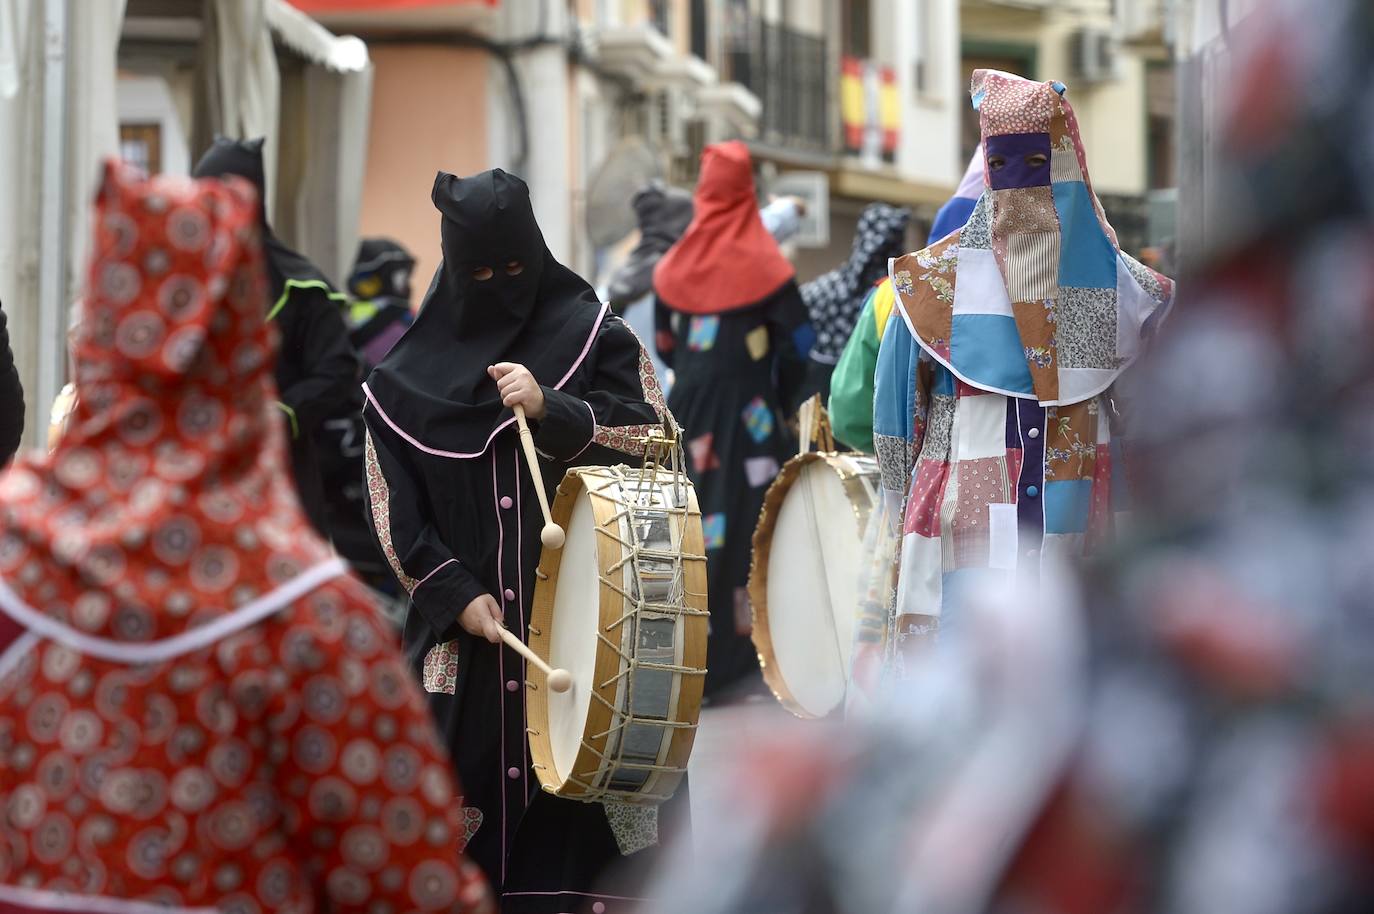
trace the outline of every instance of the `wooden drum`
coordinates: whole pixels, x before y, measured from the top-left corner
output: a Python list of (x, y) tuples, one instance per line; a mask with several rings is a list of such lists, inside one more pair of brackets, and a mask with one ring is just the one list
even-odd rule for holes
[(865, 528), (878, 496), (879, 470), (875, 459), (855, 454), (805, 453), (788, 461), (767, 492), (754, 537), (749, 589), (753, 618), (753, 637), (765, 680), (781, 703), (800, 718), (826, 717), (843, 703), (852, 654), (861, 582), (869, 564), (863, 550)]
[(574, 687), (562, 694), (549, 691), (545, 675), (530, 664), (527, 669), (529, 745), (542, 789), (568, 799), (654, 804), (670, 798), (686, 770), (702, 700), (707, 642), (706, 566), (700, 514), (693, 487), (683, 474), (665, 468), (616, 466), (571, 469), (558, 487), (551, 516), (567, 532), (563, 549), (542, 551), (529, 627), (529, 645), (554, 668), (570, 671)]

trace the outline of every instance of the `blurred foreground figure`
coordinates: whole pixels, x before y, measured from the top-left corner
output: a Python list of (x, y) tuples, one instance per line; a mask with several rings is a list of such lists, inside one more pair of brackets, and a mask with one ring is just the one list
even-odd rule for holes
[(7, 912), (362, 911), (490, 911), (489, 896), (479, 870), (462, 856), (465, 833), (449, 765), (419, 692), (364, 592), (309, 524), (291, 486), (271, 375), (275, 339), (265, 316), (256, 196), (245, 181), (138, 180), (110, 165), (100, 194), (88, 293), (73, 342), (76, 401), (67, 429), (52, 454), (25, 456), (0, 476), (0, 795), (7, 801), (0, 851), (0, 909)]
[(974, 600), (969, 619), (881, 715), (805, 748), (789, 740), (756, 748), (752, 768), (742, 769), (730, 835), (709, 846), (700, 871), (667, 870), (678, 893), (660, 912), (1045, 912), (1333, 914), (1374, 910), (1374, 597), (1369, 556), (1374, 548), (1374, 479), (1368, 460), (1369, 429), (1374, 426), (1374, 190), (1364, 137), (1374, 128), (1367, 87), (1374, 81), (1374, 9), (1359, 0), (1275, 4), (1244, 39), (1221, 137), (1228, 222), (1195, 257), (1202, 269), (1130, 390), (1138, 416), (1129, 441), (1139, 504), (1131, 538), (1089, 568), (1078, 623), (1048, 596), (1032, 613)]

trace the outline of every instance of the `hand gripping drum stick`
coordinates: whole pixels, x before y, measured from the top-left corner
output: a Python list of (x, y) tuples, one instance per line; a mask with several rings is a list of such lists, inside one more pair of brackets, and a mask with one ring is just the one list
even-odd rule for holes
[(516, 404), (513, 408), (518, 427), (518, 432), (545, 522), (541, 532), (541, 542), (547, 549), (560, 549), (565, 541), (565, 534), (562, 528), (553, 522), (538, 462), (538, 457), (527, 422), (523, 405)]
[(565, 692), (572, 686), (572, 677), (568, 670), (562, 669), (553, 669), (516, 635), (511, 632), (503, 626), (498, 626), (499, 633), (505, 643), (546, 675), (550, 689), (555, 692)]

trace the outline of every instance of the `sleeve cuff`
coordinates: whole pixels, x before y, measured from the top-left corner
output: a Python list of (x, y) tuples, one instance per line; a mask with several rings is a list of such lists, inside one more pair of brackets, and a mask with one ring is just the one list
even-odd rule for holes
[(578, 398), (548, 387), (543, 387), (545, 402), (545, 413), (533, 435), (534, 442), (538, 450), (558, 460), (567, 461), (574, 459), (590, 445), (595, 431), (595, 419), (589, 404)]
[(442, 641), (451, 640), (461, 631), (458, 620), (464, 608), (474, 599), (487, 591), (478, 580), (456, 560), (449, 560), (432, 571), (418, 583), (411, 593), (411, 602), (438, 638)]

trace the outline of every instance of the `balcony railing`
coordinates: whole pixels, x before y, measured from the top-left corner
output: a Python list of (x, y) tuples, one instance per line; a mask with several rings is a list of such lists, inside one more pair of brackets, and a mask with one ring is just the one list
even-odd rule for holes
[(723, 78), (741, 83), (762, 101), (760, 137), (766, 143), (814, 152), (829, 152), (832, 146), (832, 123), (829, 60), (827, 39), (763, 21), (755, 17), (737, 27), (738, 31), (727, 41), (724, 56)]

